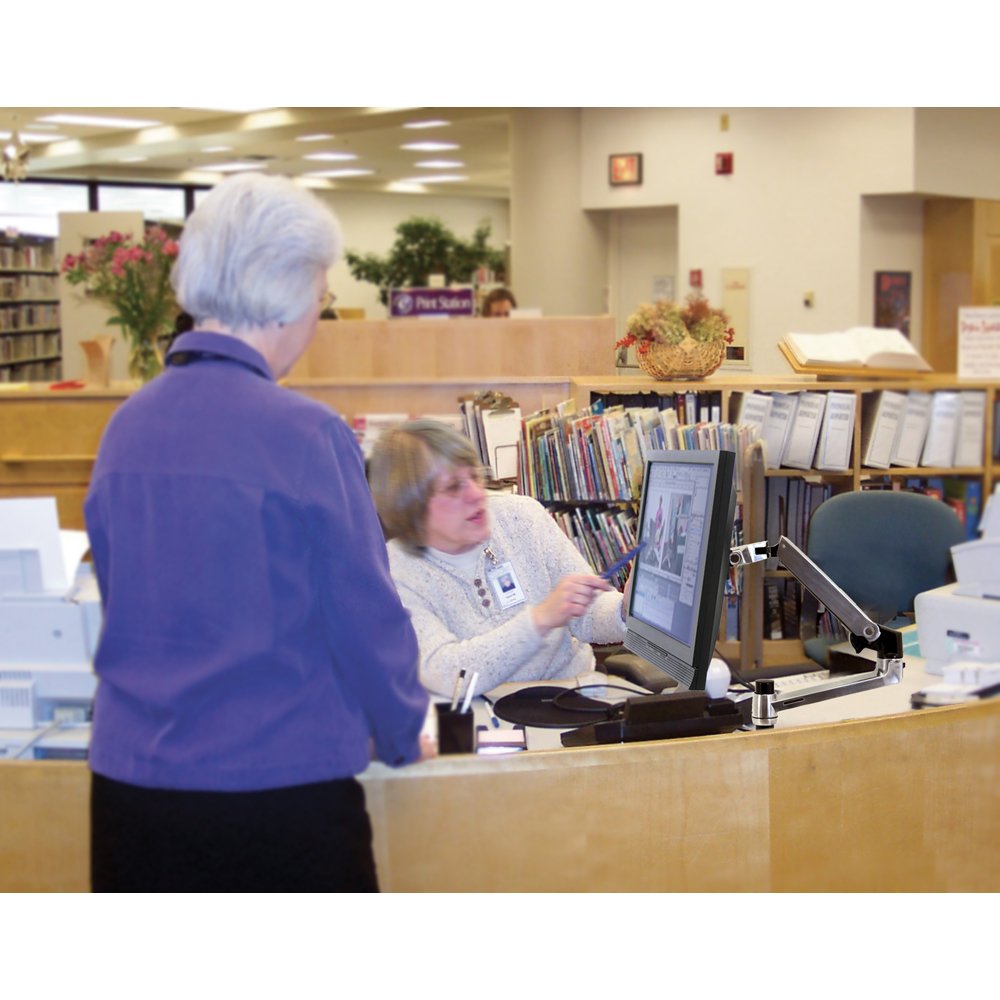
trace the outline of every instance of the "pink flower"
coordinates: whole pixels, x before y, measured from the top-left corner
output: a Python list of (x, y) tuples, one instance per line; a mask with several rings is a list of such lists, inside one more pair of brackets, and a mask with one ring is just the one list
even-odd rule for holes
[(173, 257), (177, 257), (179, 250), (179, 244), (172, 240), (168, 239), (163, 243), (163, 251), (166, 256)]

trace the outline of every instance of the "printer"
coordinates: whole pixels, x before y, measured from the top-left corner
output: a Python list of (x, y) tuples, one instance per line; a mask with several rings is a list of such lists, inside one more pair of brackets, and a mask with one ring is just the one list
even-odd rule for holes
[(93, 661), (101, 626), (101, 604), (97, 582), (90, 565), (82, 562), (88, 546), (85, 532), (60, 532), (53, 498), (0, 499), (0, 730), (46, 728), (88, 722), (96, 688)]
[(987, 502), (980, 523), (980, 539), (953, 546), (951, 550), (957, 582), (916, 595), (914, 605), (920, 651), (929, 673), (949, 676), (960, 670), (987, 678), (1000, 671), (1000, 483)]

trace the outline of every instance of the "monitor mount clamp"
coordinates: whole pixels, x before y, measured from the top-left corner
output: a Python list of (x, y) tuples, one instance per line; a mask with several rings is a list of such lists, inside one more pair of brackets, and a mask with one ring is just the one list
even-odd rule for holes
[(731, 550), (730, 563), (734, 566), (747, 566), (774, 557), (848, 629), (851, 644), (856, 652), (869, 648), (876, 652), (875, 668), (871, 671), (831, 680), (779, 694), (775, 693), (773, 680), (756, 680), (749, 704), (748, 728), (773, 728), (778, 711), (896, 683), (901, 680), (905, 664), (902, 653), (902, 637), (898, 631), (879, 626), (814, 562), (787, 537), (782, 536), (776, 545), (760, 542), (737, 546)]

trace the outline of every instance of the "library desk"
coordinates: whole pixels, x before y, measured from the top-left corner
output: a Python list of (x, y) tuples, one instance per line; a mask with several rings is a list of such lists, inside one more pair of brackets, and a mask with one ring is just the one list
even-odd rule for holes
[[(394, 891), (998, 891), (1000, 877), (1000, 699), (918, 711), (904, 710), (913, 681), (784, 713), (776, 730), (617, 746), (533, 751), (505, 757), (454, 756), (394, 771), (376, 763), (362, 776), (374, 829), (376, 855), (382, 888)], [(88, 773), (83, 762), (0, 762), (0, 891), (50, 890), (81, 891), (87, 888)], [(816, 723), (814, 713), (834, 705), (848, 721)]]

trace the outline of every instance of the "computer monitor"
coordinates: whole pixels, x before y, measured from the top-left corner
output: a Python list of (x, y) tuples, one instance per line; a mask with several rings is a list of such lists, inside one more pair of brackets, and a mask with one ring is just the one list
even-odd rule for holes
[(718, 632), (728, 570), (735, 510), (734, 453), (727, 451), (653, 451), (646, 454), (638, 528), (639, 541), (645, 543), (633, 570), (625, 647), (662, 669), (684, 687), (703, 691)]

